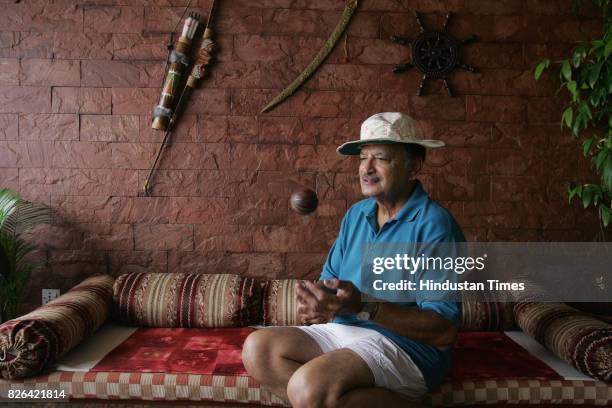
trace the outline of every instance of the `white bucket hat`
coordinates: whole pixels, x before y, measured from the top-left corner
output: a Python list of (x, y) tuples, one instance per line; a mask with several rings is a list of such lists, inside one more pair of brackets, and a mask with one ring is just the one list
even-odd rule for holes
[(440, 140), (422, 139), (417, 130), (416, 121), (411, 117), (406, 114), (399, 112), (382, 112), (374, 115), (365, 120), (362, 124), (360, 134), (360, 140), (350, 141), (343, 144), (336, 149), (339, 155), (359, 155), (361, 146), (367, 144), (417, 144), (429, 148), (435, 148), (444, 146), (446, 144)]

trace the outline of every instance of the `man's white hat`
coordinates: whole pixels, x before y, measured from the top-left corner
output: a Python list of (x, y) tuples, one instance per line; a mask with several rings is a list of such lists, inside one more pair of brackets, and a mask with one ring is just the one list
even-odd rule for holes
[(346, 142), (337, 148), (337, 152), (341, 155), (359, 155), (361, 146), (367, 144), (417, 144), (429, 148), (443, 147), (445, 143), (439, 140), (427, 139), (422, 139), (417, 130), (416, 121), (408, 115), (400, 112), (382, 112), (374, 115), (365, 120), (362, 124), (360, 134), (360, 140)]

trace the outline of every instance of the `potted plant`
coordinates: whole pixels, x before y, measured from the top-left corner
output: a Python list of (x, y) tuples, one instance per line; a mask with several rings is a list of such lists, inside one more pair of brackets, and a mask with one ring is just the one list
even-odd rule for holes
[[(612, 0), (592, 0), (593, 4), (601, 9), (603, 17), (603, 28), (601, 37), (575, 47), (571, 58), (555, 62), (559, 69), (561, 89), (567, 89), (569, 100), (560, 120), (561, 126), (569, 129), (576, 138), (582, 141), (582, 148), (584, 156), (590, 159), (592, 166), (600, 177), (597, 183), (572, 183), (568, 191), (569, 199), (578, 198), (585, 208), (592, 206), (597, 208), (605, 241), (605, 228), (612, 223)], [(540, 62), (535, 69), (535, 79), (539, 79), (545, 70), (551, 66), (551, 61), (547, 59)], [(576, 0), (576, 6), (580, 7), (581, 1)]]
[(41, 267), (43, 263), (30, 261), (26, 258), (36, 247), (24, 239), (24, 233), (38, 225), (50, 222), (51, 212), (49, 207), (23, 200), (15, 193), (7, 189), (0, 189), (0, 322), (16, 317), (17, 308), (22, 299), (30, 277), (33, 272)]

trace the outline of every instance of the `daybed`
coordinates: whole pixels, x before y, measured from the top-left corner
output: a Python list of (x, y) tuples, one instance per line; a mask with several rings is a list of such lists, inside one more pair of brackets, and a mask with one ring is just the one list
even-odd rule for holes
[[(240, 361), (240, 352), (245, 336), (262, 325), (296, 325), (294, 287), (296, 279), (262, 281), (233, 275), (173, 274), (138, 274), (123, 275), (116, 279), (106, 275), (89, 278), (54, 301), (26, 315), (0, 325), (0, 378), (0, 398), (7, 396), (9, 391), (34, 389), (63, 390), (74, 401), (93, 403), (101, 400), (158, 401), (179, 401), (202, 404), (231, 403), (265, 405), (284, 405), (282, 401), (260, 387), (246, 372)], [(612, 326), (563, 304), (522, 303), (518, 304), (486, 303), (465, 300), (463, 304), (463, 328), (456, 346), (453, 369), (446, 382), (423, 399), (423, 404), (436, 406), (490, 404), (612, 406)]]

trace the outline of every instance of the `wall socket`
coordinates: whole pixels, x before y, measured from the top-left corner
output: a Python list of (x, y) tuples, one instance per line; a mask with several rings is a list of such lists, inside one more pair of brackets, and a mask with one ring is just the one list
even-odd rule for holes
[(60, 289), (42, 289), (42, 305), (45, 305), (60, 296)]

